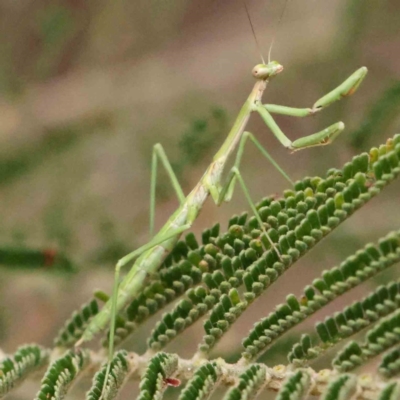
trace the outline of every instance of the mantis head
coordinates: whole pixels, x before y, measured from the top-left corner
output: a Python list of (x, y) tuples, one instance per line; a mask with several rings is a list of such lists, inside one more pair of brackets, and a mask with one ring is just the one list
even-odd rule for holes
[(283, 70), (283, 66), (281, 65), (276, 61), (272, 61), (267, 64), (259, 64), (254, 67), (252, 71), (253, 76), (257, 79), (264, 80), (266, 80), (278, 74), (279, 73)]

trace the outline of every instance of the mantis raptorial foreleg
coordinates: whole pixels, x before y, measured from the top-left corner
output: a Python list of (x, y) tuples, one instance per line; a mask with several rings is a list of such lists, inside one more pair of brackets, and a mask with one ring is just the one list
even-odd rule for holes
[(344, 124), (339, 122), (330, 126), (322, 131), (296, 140), (292, 142), (285, 135), (276, 123), (270, 113), (274, 113), (279, 114), (296, 117), (304, 117), (313, 115), (334, 102), (339, 100), (344, 97), (351, 95), (355, 92), (367, 73), (367, 68), (363, 67), (356, 71), (340, 85), (321, 98), (314, 104), (312, 108), (296, 108), (271, 104), (258, 104), (256, 108), (264, 121), (281, 143), (286, 147), (294, 151), (314, 146), (318, 146), (330, 144), (341, 132), (344, 128)]
[(283, 132), (270, 114), (263, 105), (258, 105), (257, 110), (266, 124), (281, 143), (287, 148), (294, 151), (310, 147), (330, 144), (344, 129), (344, 124), (340, 122), (334, 124), (317, 133), (303, 137), (292, 142)]
[(181, 205), (185, 202), (185, 196), (166, 154), (161, 144), (157, 143), (153, 148), (151, 170), (151, 179), (150, 202), (150, 236), (153, 236), (154, 228), (155, 214), (156, 192), (157, 174), (158, 158), (160, 159), (170, 179), (172, 185)]

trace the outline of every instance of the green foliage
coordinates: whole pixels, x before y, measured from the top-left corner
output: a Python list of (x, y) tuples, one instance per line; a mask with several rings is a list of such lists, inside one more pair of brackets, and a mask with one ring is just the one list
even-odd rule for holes
[(74, 312), (70, 318), (66, 321), (63, 327), (62, 327), (54, 341), (54, 345), (61, 347), (69, 347), (73, 345), (81, 336), (83, 331), (92, 317), (97, 314), (99, 310), (97, 301), (94, 299), (89, 302), (83, 305), (79, 310)]
[[(210, 315), (203, 324), (206, 334), (199, 350), (208, 352), (252, 302), (296, 261), (349, 216), (375, 195), (400, 172), (399, 164), (400, 144), (393, 151), (393, 146), (400, 140), (397, 136), (394, 141), (389, 141), (386, 147), (372, 150), (371, 159), (366, 153), (356, 157), (341, 170), (330, 170), (326, 179), (316, 178), (307, 178), (296, 183), (296, 191), (286, 191), (284, 199), (265, 198), (257, 207), (270, 237), (274, 240), (283, 260), (280, 260), (259, 227), (255, 217), (250, 218), (246, 225), (247, 215), (232, 218), (228, 233), (219, 234), (219, 227), (205, 232), (203, 236), (203, 245), (194, 252), (182, 251), (182, 256), (203, 271), (202, 280), (203, 286), (196, 289), (189, 289), (186, 293), (187, 298), (179, 302), (171, 312), (165, 314), (157, 324), (148, 342), (149, 347), (155, 350), (160, 349), (211, 309)], [(269, 342), (258, 343), (254, 348), (251, 339), (245, 342), (246, 351), (243, 357), (250, 358), (256, 355)], [(300, 308), (293, 296), (290, 300), (293, 310), (286, 305), (279, 308), (277, 321)], [(239, 295), (237, 287), (245, 286), (246, 291), (242, 299)], [(363, 276), (358, 273), (356, 279), (362, 280)], [(377, 179), (373, 181), (372, 170)], [(179, 248), (185, 249), (181, 243)]]
[(378, 400), (395, 400), (400, 398), (400, 384), (397, 382), (393, 382), (388, 384), (387, 384), (381, 392), (379, 396)]
[[(300, 343), (295, 344), (288, 357), (289, 361), (293, 363), (302, 365), (304, 361), (316, 358), (329, 348), (334, 345), (374, 323), (380, 319), (396, 310), (400, 305), (400, 282), (394, 282), (385, 286), (381, 286), (360, 301), (356, 301), (351, 305), (346, 307), (342, 312), (338, 312), (331, 316), (327, 317), (324, 322), (317, 323), (316, 328), (317, 335), (322, 342), (321, 346), (315, 347), (311, 347), (311, 338), (307, 335), (303, 335)], [(399, 249), (398, 254), (400, 254), (400, 239), (397, 237), (396, 244)]]
[[(346, 399), (355, 392), (371, 390), (378, 395), (378, 390), (365, 381), (359, 382), (355, 376), (342, 373), (366, 362), (372, 357), (400, 342), (398, 327), (400, 323), (400, 282), (393, 282), (379, 287), (368, 295), (318, 324), (316, 330), (322, 344), (312, 347), (310, 335), (303, 335), (290, 353), (289, 360), (295, 365), (270, 368), (252, 362), (279, 336), (338, 297), (390, 267), (400, 259), (400, 231), (389, 233), (376, 244), (368, 244), (337, 266), (325, 271), (304, 288), (303, 296), (288, 295), (285, 302), (256, 324), (243, 342), (244, 350), (242, 357), (236, 364), (229, 364), (222, 360), (208, 360), (209, 352), (252, 303), (294, 263), (400, 174), (400, 134), (383, 145), (356, 157), (342, 168), (329, 170), (325, 178), (306, 178), (296, 183), (294, 190), (285, 191), (283, 198), (269, 197), (256, 204), (263, 227), (254, 216), (249, 218), (247, 213), (230, 218), (228, 232), (221, 232), (219, 223), (203, 232), (201, 243), (191, 234), (180, 240), (156, 274), (149, 276), (141, 292), (117, 318), (116, 337), (119, 344), (141, 324), (173, 301), (177, 301), (170, 312), (164, 313), (149, 336), (147, 353), (140, 356), (122, 350), (116, 353), (110, 365), (103, 364), (93, 380), (92, 386), (87, 396), (89, 400), (115, 398), (130, 375), (141, 376), (139, 400), (159, 400), (168, 386), (179, 386), (181, 377), (189, 380), (180, 393), (180, 400), (207, 399), (221, 383), (232, 386), (225, 395), (225, 400), (248, 399), (256, 396), (267, 388), (278, 390), (278, 400), (293, 400), (324, 391), (323, 399)], [(53, 360), (44, 378), (37, 399), (62, 399), (73, 381), (89, 362), (98, 364), (103, 355), (96, 352), (91, 359), (87, 350), (70, 351), (58, 359), (56, 347)], [(197, 353), (189, 361), (158, 351), (204, 315), (205, 335)], [(352, 342), (341, 351), (333, 361), (334, 371), (329, 371), (329, 375), (295, 368), (320, 354), (333, 345), (373, 323), (378, 322), (367, 334), (364, 344)], [(77, 340), (90, 318), (98, 312), (97, 302), (93, 300), (72, 315), (58, 335), (56, 345), (61, 348), (71, 346)], [(397, 372), (397, 352), (393, 351), (385, 356), (380, 367), (381, 374), (388, 376)], [(379, 395), (383, 398), (394, 398), (398, 386), (387, 386)], [(101, 301), (108, 301), (108, 295), (98, 291), (94, 296)], [(263, 230), (267, 231), (279, 253), (271, 245)]]
[(371, 329), (365, 334), (365, 340), (362, 344), (352, 341), (345, 346), (341, 351), (339, 351), (333, 361), (334, 368), (341, 372), (349, 371), (364, 363), (371, 358), (381, 353), (400, 342), (400, 332), (399, 328), (400, 324), (400, 310), (397, 310), (387, 317), (381, 320)]
[(263, 389), (263, 387), (266, 382), (266, 367), (260, 364), (253, 364), (244, 371), (238, 378), (237, 384), (228, 391), (223, 400), (243, 400), (248, 399), (255, 398), (259, 392)]
[(21, 382), (31, 373), (46, 363), (49, 357), (49, 351), (37, 345), (31, 344), (33, 345), (26, 345), (19, 347), (15, 353), (10, 357), (5, 358), (0, 364), (0, 398), (7, 394), (10, 390), (14, 388)]
[(353, 394), (355, 393), (357, 380), (355, 376), (349, 374), (345, 374), (339, 376), (332, 381), (331, 381), (321, 399), (322, 400), (343, 400), (350, 399)]
[[(191, 233), (186, 236), (185, 241), (179, 241), (167, 260), (164, 262), (164, 266), (137, 298), (134, 299), (126, 309), (126, 313), (118, 322), (115, 337), (115, 343), (120, 343), (140, 325), (153, 315), (180, 296), (183, 295), (188, 288), (201, 282), (201, 270), (188, 260), (184, 260), (178, 261), (183, 257), (192, 257), (198, 245), (194, 235)], [(169, 265), (174, 261), (178, 263), (174, 265)], [(108, 344), (106, 339), (104, 345)]]
[(216, 387), (218, 382), (221, 375), (221, 370), (219, 366), (214, 362), (208, 362), (204, 364), (196, 370), (192, 378), (190, 379), (180, 395), (179, 400), (198, 400), (207, 399), (211, 394)]
[(118, 391), (122, 385), (127, 376), (131, 368), (128, 352), (124, 350), (121, 350), (116, 352), (110, 364), (110, 372), (108, 376), (106, 386), (104, 383), (107, 367), (107, 362), (103, 364), (100, 370), (95, 375), (93, 379), (92, 386), (86, 396), (86, 400), (112, 400), (118, 395)]
[(304, 370), (298, 370), (285, 381), (282, 387), (277, 396), (276, 400), (300, 400), (307, 394), (310, 384), (310, 377), (308, 373)]
[[(315, 313), (338, 297), (384, 270), (392, 266), (400, 260), (400, 252), (399, 248), (400, 232), (393, 232), (380, 240), (378, 245), (369, 244), (346, 259), (341, 264), (323, 272), (321, 277), (314, 279), (311, 285), (307, 285), (303, 291), (303, 295), (298, 298), (292, 294), (287, 295), (286, 303), (278, 305), (275, 310), (256, 324), (244, 341), (244, 345), (253, 343), (264, 351), (284, 333)], [(289, 357), (290, 362), (302, 358), (308, 351), (307, 342), (297, 344)], [(264, 342), (268, 345), (261, 347), (259, 342)], [(391, 291), (389, 296), (393, 297)], [(382, 301), (387, 300), (382, 297)]]
[(89, 359), (89, 353), (85, 350), (78, 350), (74, 351), (70, 350), (50, 364), (41, 383), (40, 391), (35, 395), (35, 400), (60, 400), (64, 398), (70, 385), (82, 370), (87, 366)]
[[(207, 353), (252, 302), (296, 261), (324, 237), (373, 197), (400, 173), (400, 135), (397, 135), (379, 148), (373, 148), (369, 155), (365, 153), (355, 157), (340, 170), (331, 169), (325, 178), (307, 178), (296, 183), (294, 191), (286, 191), (284, 199), (265, 198), (257, 205), (264, 227), (275, 243), (281, 255), (280, 259), (259, 227), (255, 216), (247, 220), (247, 213), (230, 219), (228, 232), (220, 233), (218, 224), (203, 233), (201, 246), (191, 233), (185, 239), (180, 241), (165, 261), (158, 274), (150, 279), (143, 291), (128, 307), (125, 314), (120, 316), (116, 334), (116, 342), (120, 343), (142, 323), (172, 301), (185, 293), (185, 297), (157, 323), (148, 341), (148, 347), (158, 351), (210, 310), (209, 316), (204, 323), (205, 335), (199, 350)], [(388, 256), (386, 261), (374, 259), (376, 249), (367, 246), (363, 254), (358, 253), (340, 267), (324, 274), (323, 278), (314, 282), (314, 288), (307, 288), (307, 295), (316, 297), (309, 300), (308, 314), (328, 301), (324, 297), (331, 299), (366, 279), (396, 261)], [(261, 322), (244, 342), (245, 347), (244, 358), (252, 359), (280, 334), (306, 317), (300, 310), (300, 301), (289, 295), (287, 304), (278, 306), (277, 310)], [(239, 296), (237, 289), (244, 285), (246, 290), (243, 297)], [(324, 293), (328, 289), (325, 280), (331, 283), (330, 293)], [(278, 329), (270, 329), (270, 325), (278, 325)], [(320, 291), (321, 295), (315, 295), (315, 289)], [(364, 272), (359, 271), (361, 264)], [(318, 307), (317, 300), (322, 301)]]
[(139, 385), (140, 391), (138, 398), (138, 400), (157, 400), (161, 399), (164, 392), (168, 385), (167, 379), (171, 377), (177, 369), (178, 363), (178, 359), (176, 355), (172, 355), (161, 352), (150, 359), (148, 365)]
[(389, 378), (390, 378), (400, 373), (400, 348), (396, 348), (390, 351), (382, 357), (382, 360), (379, 366), (379, 371), (384, 377)]

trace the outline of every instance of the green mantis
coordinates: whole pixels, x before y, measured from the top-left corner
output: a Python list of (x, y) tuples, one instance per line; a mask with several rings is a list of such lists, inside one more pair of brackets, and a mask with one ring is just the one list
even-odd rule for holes
[[(240, 172), (240, 165), (245, 145), (248, 139), (255, 144), (262, 154), (275, 165), (291, 183), (290, 178), (283, 172), (257, 140), (253, 134), (244, 130), (252, 113), (258, 113), (282, 145), (291, 151), (295, 151), (310, 147), (330, 144), (344, 129), (344, 123), (338, 122), (317, 133), (292, 141), (285, 135), (273, 119), (272, 114), (280, 114), (296, 117), (305, 117), (319, 112), (334, 102), (355, 92), (367, 73), (367, 68), (363, 67), (357, 70), (339, 86), (320, 99), (310, 108), (295, 108), (278, 105), (262, 103), (262, 97), (269, 81), (284, 70), (282, 65), (275, 61), (256, 65), (252, 72), (256, 82), (249, 96), (242, 107), (228, 135), (198, 183), (187, 196), (183, 193), (161, 144), (156, 144), (153, 149), (152, 164), (150, 222), (151, 233), (154, 225), (156, 178), (157, 166), (159, 159), (167, 172), (179, 200), (180, 205), (164, 225), (152, 238), (149, 242), (121, 259), (116, 266), (113, 294), (100, 313), (93, 317), (76, 346), (89, 341), (99, 332), (110, 325), (110, 337), (109, 356), (112, 358), (116, 315), (121, 310), (138, 295), (144, 284), (147, 276), (156, 273), (165, 258), (175, 245), (181, 234), (192, 226), (209, 195), (217, 206), (231, 200), (237, 180), (242, 189), (251, 208), (258, 221), (263, 233), (270, 244), (277, 251), (269, 237), (251, 199), (245, 183)], [(229, 172), (225, 183), (223, 179), (223, 173), (230, 156), (237, 150), (234, 166)], [(121, 268), (136, 259), (130, 271), (119, 284), (119, 277)]]

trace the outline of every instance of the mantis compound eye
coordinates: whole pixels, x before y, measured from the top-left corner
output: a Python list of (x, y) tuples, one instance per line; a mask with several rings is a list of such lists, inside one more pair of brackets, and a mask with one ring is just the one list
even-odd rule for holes
[(265, 80), (280, 73), (283, 69), (283, 66), (278, 63), (279, 62), (273, 61), (266, 64), (259, 64), (254, 67), (252, 71), (252, 73), (255, 78)]

